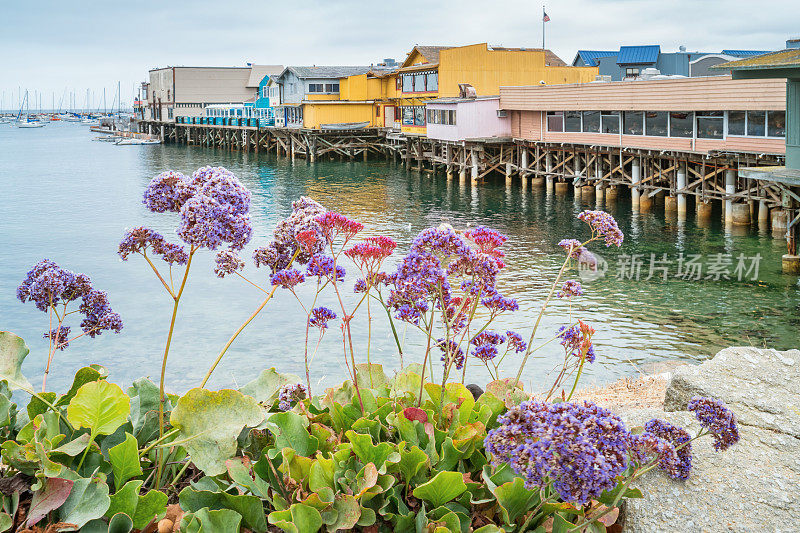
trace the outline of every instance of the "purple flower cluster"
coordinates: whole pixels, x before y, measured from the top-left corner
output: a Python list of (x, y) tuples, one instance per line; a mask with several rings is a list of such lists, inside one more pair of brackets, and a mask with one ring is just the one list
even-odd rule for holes
[(669, 443), (676, 451), (677, 461), (670, 456), (662, 458), (659, 464), (659, 468), (663, 470), (670, 478), (684, 480), (688, 478), (692, 466), (691, 439), (687, 431), (684, 429), (659, 419), (651, 419), (644, 426), (646, 433), (662, 439)]
[(55, 328), (43, 334), (43, 338), (51, 340), (58, 350), (63, 350), (69, 346), (69, 335), (71, 330), (70, 326), (62, 326), (59, 328)]
[(557, 298), (570, 298), (574, 296), (579, 296), (583, 295), (583, 290), (580, 282), (573, 280), (568, 280), (563, 284), (561, 289), (557, 294)]
[(273, 233), (274, 239), (265, 247), (256, 249), (253, 254), (254, 261), (257, 267), (265, 266), (270, 268), (274, 273), (287, 267), (297, 252), (296, 263), (305, 264), (316, 254), (323, 252), (328, 242), (321, 225), (315, 219), (326, 212), (324, 207), (310, 198), (302, 197), (291, 204), (293, 209), (291, 215), (278, 223)]
[(271, 285), (278, 285), (285, 289), (293, 290), (300, 283), (304, 282), (305, 278), (299, 270), (293, 268), (281, 270), (271, 275)]
[[(645, 432), (639, 435), (631, 435), (630, 440), (629, 447), (632, 459), (641, 465), (654, 460), (658, 460), (659, 468), (669, 476), (674, 479), (685, 479), (683, 472), (682, 464), (679, 458), (674, 445), (668, 440), (651, 433)], [(688, 469), (685, 474), (688, 476)]]
[(312, 309), (311, 315), (308, 321), (308, 325), (312, 327), (316, 327), (323, 330), (328, 328), (328, 322), (337, 318), (337, 316), (335, 312), (328, 308), (320, 306)]
[(624, 472), (627, 466), (630, 435), (619, 417), (590, 402), (549, 404), (532, 400), (510, 410), (498, 419), (500, 426), (489, 431), (484, 444), (494, 464), (508, 463), (514, 471), (524, 479), (527, 489), (543, 488), (551, 484), (564, 501), (583, 505), (616, 485), (616, 477)]
[(720, 400), (705, 397), (695, 396), (689, 401), (687, 409), (694, 412), (697, 419), (704, 428), (708, 429), (714, 438), (714, 448), (718, 451), (724, 451), (739, 440), (739, 432), (735, 414)]
[(465, 361), (464, 352), (455, 341), (442, 338), (436, 340), (436, 346), (440, 348), (443, 353), (441, 359), (447, 366), (448, 362), (448, 355), (450, 360), (454, 364), (456, 369), (462, 369)]
[(220, 250), (215, 257), (215, 266), (214, 271), (217, 277), (223, 278), (227, 275), (232, 274), (244, 268), (245, 264), (233, 250)]
[(123, 261), (127, 260), (128, 256), (133, 253), (145, 254), (148, 248), (155, 254), (159, 256), (166, 262), (170, 264), (185, 265), (188, 260), (188, 255), (183, 246), (167, 242), (163, 236), (154, 230), (144, 227), (138, 227), (127, 231), (119, 245), (118, 252)]
[(523, 340), (523, 337), (518, 333), (510, 330), (506, 332), (506, 336), (508, 340), (507, 345), (509, 350), (512, 350), (517, 353), (520, 353), (526, 350), (527, 346), (527, 342)]
[(506, 342), (506, 337), (499, 333), (492, 331), (486, 330), (475, 336), (470, 342), (475, 347), (472, 354), (479, 359), (485, 362), (495, 358), (498, 354), (498, 345)]
[(307, 397), (307, 390), (305, 386), (299, 383), (297, 384), (286, 384), (280, 388), (278, 397), (279, 403), (279, 409), (282, 411), (287, 411), (291, 409), (291, 406), (293, 402), (301, 401)]
[(623, 243), (624, 236), (613, 216), (606, 212), (598, 210), (586, 210), (578, 215), (578, 219), (588, 223), (592, 230), (594, 236), (603, 237), (605, 242), (606, 246), (615, 245), (619, 247)]
[[(91, 337), (99, 335), (105, 330), (119, 332), (123, 326), (121, 317), (112, 310), (105, 292), (93, 289), (90, 278), (84, 274), (77, 274), (62, 268), (52, 261), (45, 259), (35, 265), (29, 272), (17, 290), (17, 297), (21, 302), (32, 301), (40, 311), (45, 311), (60, 304), (65, 306), (74, 301), (82, 299), (78, 311), (85, 316), (80, 325), (84, 332)], [(61, 325), (61, 327), (45, 333), (44, 337), (55, 341), (57, 348), (62, 349), (67, 346), (68, 335), (70, 330), (69, 326)]]
[(337, 265), (332, 257), (321, 254), (315, 254), (308, 262), (306, 269), (306, 275), (310, 277), (315, 276), (319, 278), (325, 278), (333, 280), (335, 269), (336, 275), (335, 277), (337, 282), (345, 279), (346, 272), (343, 266)]
[(578, 259), (583, 251), (587, 250), (578, 239), (562, 239), (558, 244), (558, 246), (562, 247), (568, 254), (572, 259)]
[(84, 274), (77, 274), (62, 268), (52, 261), (44, 259), (39, 262), (27, 273), (26, 277), (18, 288), (16, 295), (20, 302), (33, 301), (38, 309), (45, 312), (50, 307), (60, 303), (66, 304), (84, 296), (92, 290), (90, 278)]
[[(192, 246), (214, 249), (226, 243), (234, 250), (240, 250), (249, 242), (252, 232), (249, 213), (251, 194), (230, 171), (221, 167), (202, 167), (193, 173), (191, 179), (173, 171), (165, 172), (154, 178), (145, 190), (143, 202), (153, 212), (163, 212), (167, 211), (180, 212), (180, 222), (177, 232), (183, 241)], [(121, 244), (121, 256), (123, 252)]]
[(568, 354), (580, 358), (584, 358), (590, 363), (595, 362), (595, 354), (593, 345), (591, 338), (595, 331), (591, 326), (579, 320), (577, 324), (568, 328), (565, 326), (560, 327), (557, 336), (561, 339), (560, 343)]
[(92, 338), (100, 334), (105, 330), (113, 331), (119, 333), (123, 326), (120, 316), (111, 309), (106, 291), (92, 290), (83, 297), (83, 301), (80, 307), (80, 312), (84, 314), (85, 318), (80, 325), (84, 332)]

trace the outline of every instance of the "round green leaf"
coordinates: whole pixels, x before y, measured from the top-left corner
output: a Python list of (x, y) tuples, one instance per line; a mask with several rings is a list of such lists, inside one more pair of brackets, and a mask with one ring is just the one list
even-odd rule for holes
[(21, 366), (25, 358), (29, 354), (29, 349), (22, 338), (10, 332), (2, 331), (0, 334), (0, 380), (7, 380), (10, 390), (20, 389), (32, 391), (32, 386), (24, 376), (21, 371)]
[(67, 418), (74, 427), (88, 427), (93, 435), (108, 435), (112, 433), (127, 420), (130, 410), (130, 399), (118, 385), (105, 381), (93, 381), (81, 386), (67, 408)]
[(412, 494), (416, 497), (432, 503), (433, 507), (438, 507), (457, 497), (467, 490), (466, 484), (464, 483), (462, 474), (458, 472), (446, 471), (441, 471), (433, 479), (415, 488)]

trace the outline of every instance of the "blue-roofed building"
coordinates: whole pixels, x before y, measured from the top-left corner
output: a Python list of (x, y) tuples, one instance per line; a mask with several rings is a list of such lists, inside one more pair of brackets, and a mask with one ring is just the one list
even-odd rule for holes
[(709, 71), (711, 66), (742, 58), (761, 54), (766, 52), (751, 50), (725, 50), (720, 53), (710, 52), (688, 52), (682, 46), (679, 52), (662, 52), (660, 45), (643, 45), (639, 46), (621, 46), (617, 51), (583, 50), (578, 51), (572, 64), (574, 66), (598, 66), (599, 75), (614, 81), (638, 79), (646, 69), (655, 69), (648, 72), (669, 76), (684, 76), (689, 77), (698, 76), (721, 75), (723, 71)]

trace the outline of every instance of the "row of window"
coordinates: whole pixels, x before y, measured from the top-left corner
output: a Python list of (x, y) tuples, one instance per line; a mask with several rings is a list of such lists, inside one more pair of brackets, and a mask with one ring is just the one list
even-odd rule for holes
[(404, 93), (419, 92), (434, 92), (438, 91), (438, 72), (433, 71), (402, 74), (397, 78), (397, 89)]
[(215, 108), (210, 107), (205, 109), (205, 113), (207, 117), (235, 117), (258, 118), (268, 118), (273, 116), (273, 112), (272, 108), (256, 108), (248, 106), (248, 107)]
[(408, 126), (425, 126), (425, 108), (424, 104), (419, 106), (401, 106), (400, 108), (401, 112), (402, 124)]
[(339, 93), (340, 89), (339, 82), (335, 83), (309, 83), (308, 88), (308, 93)]
[(456, 125), (456, 110), (451, 110), (427, 109), (427, 120), (428, 124)]
[(564, 112), (547, 112), (547, 131), (552, 132), (578, 132), (657, 136), (668, 137), (723, 139), (726, 135), (731, 136), (772, 137), (780, 138), (785, 136), (785, 111), (708, 111), (704, 112), (584, 111), (566, 111)]

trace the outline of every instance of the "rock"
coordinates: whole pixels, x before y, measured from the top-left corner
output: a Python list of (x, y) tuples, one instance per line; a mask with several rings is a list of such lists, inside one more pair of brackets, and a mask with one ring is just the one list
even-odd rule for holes
[(666, 411), (685, 410), (687, 402), (693, 395), (710, 396), (723, 400), (736, 414), (740, 425), (749, 426), (781, 432), (800, 439), (800, 350), (781, 351), (748, 347), (732, 347), (721, 351), (712, 359), (696, 366), (685, 365), (675, 369), (671, 382), (667, 389), (664, 407)]
[[(790, 435), (753, 426), (740, 426), (740, 441), (724, 452), (716, 452), (713, 448), (713, 438), (707, 436), (693, 442), (693, 470), (687, 481), (673, 481), (656, 468), (633, 485), (643, 490), (644, 499), (626, 499), (621, 520), (624, 533), (641, 533), (679, 531), (683, 533), (746, 532), (797, 532), (800, 516), (800, 440)], [(629, 427), (643, 424), (652, 417), (661, 418), (686, 428), (693, 436), (700, 427), (691, 412), (667, 412), (651, 409), (626, 411), (621, 415)]]
[(693, 442), (693, 469), (688, 481), (673, 481), (656, 469), (644, 476), (637, 485), (645, 495), (645, 499), (625, 501), (622, 523), (626, 532), (676, 531), (687, 532), (747, 532), (751, 531), (796, 532), (800, 527), (800, 411), (800, 350), (781, 351), (735, 346), (721, 351), (712, 359), (698, 366), (682, 366), (675, 369), (666, 393), (664, 407), (667, 412), (652, 409), (627, 411), (620, 414), (629, 426), (642, 425), (651, 418), (663, 418), (696, 434), (699, 426), (692, 413), (685, 411), (688, 401), (695, 395), (714, 397), (723, 400), (736, 415), (739, 423), (740, 441), (725, 452), (714, 452), (710, 435)]
[(482, 388), (479, 385), (475, 384), (469, 384), (465, 387), (472, 393), (474, 399), (477, 400), (481, 397), (484, 392)]

